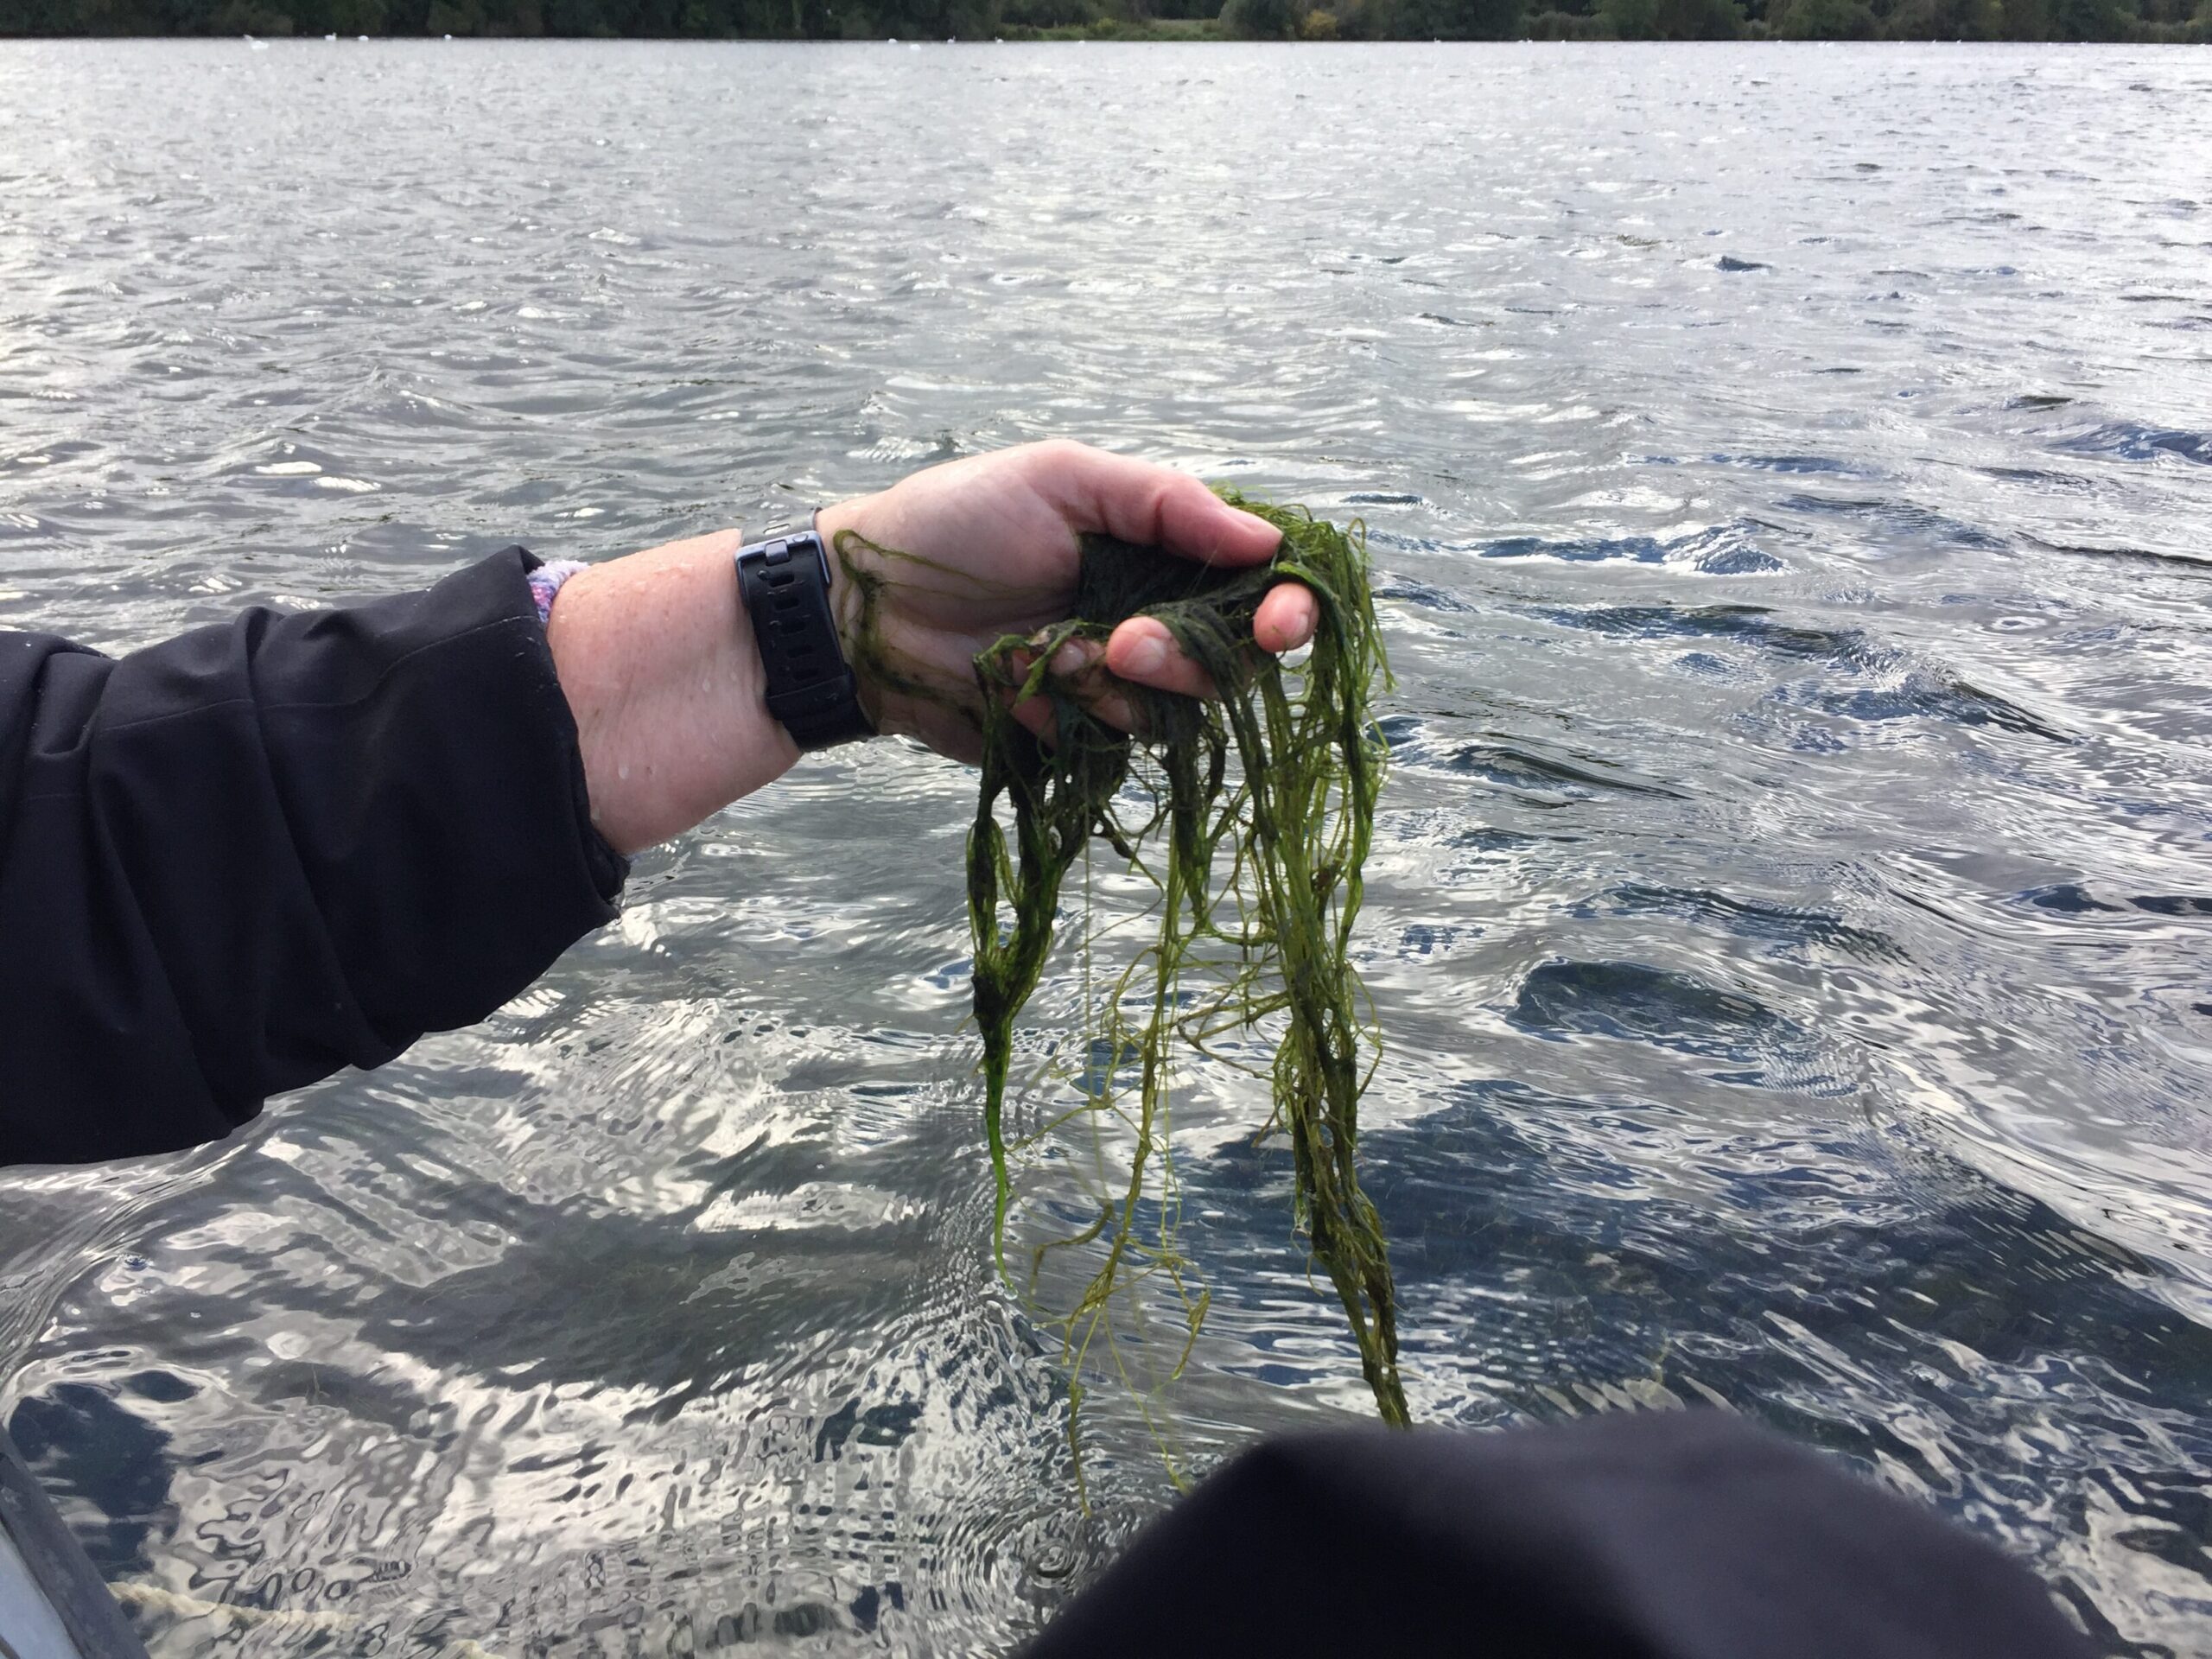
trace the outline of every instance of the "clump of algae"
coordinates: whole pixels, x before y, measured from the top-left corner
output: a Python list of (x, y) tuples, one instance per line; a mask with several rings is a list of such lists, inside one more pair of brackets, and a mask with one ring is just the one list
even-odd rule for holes
[[(975, 1015), (982, 1040), (986, 1130), (995, 1190), (995, 1239), (1002, 1276), (1014, 1156), (1082, 1112), (1108, 1122), (1122, 1168), (1106, 1179), (1096, 1220), (1035, 1250), (1029, 1296), (1049, 1251), (1089, 1250), (1096, 1265), (1072, 1307), (1057, 1317), (1076, 1404), (1096, 1338), (1128, 1378), (1109, 1325), (1114, 1306), (1150, 1280), (1166, 1285), (1190, 1331), (1169, 1381), (1186, 1361), (1207, 1306), (1176, 1245), (1177, 1192), (1167, 1128), (1179, 1056), (1217, 1061), (1265, 1078), (1273, 1108), (1257, 1134), (1285, 1136), (1294, 1160), (1294, 1220), (1341, 1302), (1380, 1414), (1397, 1425), (1408, 1420), (1397, 1361), (1395, 1293), (1381, 1223), (1357, 1179), (1357, 1105), (1374, 1059), (1372, 1020), (1349, 951), (1387, 750), (1370, 708), (1389, 676), (1370, 592), (1363, 533), (1223, 489), (1224, 499), (1278, 525), (1284, 539), (1271, 563), (1242, 571), (1208, 567), (1103, 537), (1085, 537), (1073, 615), (1036, 636), (1004, 638), (976, 658), (983, 714), (980, 792), (967, 849)], [(1156, 890), (1150, 934), (1090, 1005), (1082, 1103), (1023, 1139), (1009, 1135), (1007, 1106), (1014, 1025), (1051, 957), (1066, 879), (1096, 842)], [(1224, 695), (1208, 702), (1115, 682), (1138, 716), (1135, 738), (1099, 720), (1052, 665), (1069, 640), (1104, 641), (1118, 623), (1138, 613), (1157, 618)], [(1284, 580), (1307, 585), (1319, 604), (1318, 632), (1304, 660), (1287, 664), (1252, 645), (1252, 618), (1263, 594)], [(840, 558), (861, 597), (854, 655), (864, 675), (916, 690), (883, 650), (873, 620), (884, 577), (861, 571), (841, 538)], [(1040, 742), (1008, 712), (1014, 700), (1049, 698), (1057, 739)], [(1084, 951), (1087, 989), (1093, 942), (1085, 891)], [(1272, 1046), (1271, 1064), (1245, 1058)]]

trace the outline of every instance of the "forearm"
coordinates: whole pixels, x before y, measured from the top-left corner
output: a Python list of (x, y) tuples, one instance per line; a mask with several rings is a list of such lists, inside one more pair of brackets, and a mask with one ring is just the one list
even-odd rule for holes
[(740, 596), (734, 560), (740, 533), (727, 530), (642, 552), (582, 571), (563, 586), (548, 620), (546, 637), (563, 690), (575, 721), (594, 823), (612, 847), (626, 855), (677, 834), (786, 772), (799, 754), (788, 733), (766, 713), (761, 663)]

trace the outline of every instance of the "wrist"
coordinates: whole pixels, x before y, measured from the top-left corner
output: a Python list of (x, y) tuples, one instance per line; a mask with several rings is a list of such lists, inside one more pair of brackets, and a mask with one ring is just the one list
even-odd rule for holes
[(855, 673), (861, 707), (879, 734), (914, 736), (949, 753), (967, 745), (948, 735), (952, 728), (981, 730), (972, 658), (981, 644), (967, 633), (983, 594), (975, 578), (957, 569), (912, 550), (923, 534), (900, 490), (895, 489), (822, 508), (814, 518), (831, 567), (831, 604), (844, 659)]
[(829, 601), (842, 654), (855, 677), (858, 698), (863, 711), (879, 733), (886, 732), (881, 688), (867, 659), (869, 607), (862, 590), (873, 574), (873, 564), (866, 550), (849, 539), (841, 547), (838, 537), (849, 530), (865, 538), (861, 523), (868, 498), (856, 498), (815, 511), (811, 524), (825, 550), (829, 569)]
[(878, 735), (858, 702), (856, 677), (847, 659), (844, 638), (833, 607), (829, 554), (819, 533), (810, 526), (778, 528), (738, 549), (734, 561), (741, 601), (751, 623), (764, 674), (766, 708), (804, 752), (818, 751)]

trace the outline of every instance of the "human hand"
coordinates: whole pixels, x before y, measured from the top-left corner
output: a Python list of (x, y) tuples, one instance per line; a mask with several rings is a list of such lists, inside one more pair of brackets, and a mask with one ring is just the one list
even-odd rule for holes
[[(1076, 598), (1081, 535), (1100, 531), (1186, 558), (1243, 567), (1272, 556), (1281, 532), (1261, 518), (1227, 505), (1192, 475), (1063, 441), (994, 451), (915, 473), (883, 493), (842, 503), (817, 514), (817, 529), (832, 550), (832, 596), (849, 658), (862, 679), (861, 699), (880, 731), (914, 735), (950, 757), (971, 763), (981, 757), (981, 696), (972, 664), (977, 655), (1008, 634), (1028, 635), (1065, 619)], [(1132, 713), (1107, 676), (1170, 692), (1207, 696), (1214, 689), (1157, 620), (1128, 619), (1103, 645), (1071, 640), (1054, 665), (1101, 717), (1126, 728)], [(1287, 582), (1267, 594), (1254, 619), (1255, 643), (1269, 652), (1295, 649), (1313, 635), (1316, 602), (1305, 587)], [(855, 639), (861, 606), (847, 560), (862, 578), (883, 581), (872, 639)], [(1049, 702), (1041, 696), (1014, 706), (1014, 716), (1042, 736), (1052, 722)]]
[[(829, 542), (844, 530), (927, 563), (887, 560), (845, 538), (859, 569), (889, 578), (879, 604), (876, 672), (863, 671), (862, 699), (880, 731), (913, 734), (957, 760), (981, 759), (981, 704), (973, 658), (1008, 633), (1027, 634), (1065, 619), (1076, 594), (1080, 534), (1096, 530), (1189, 557), (1249, 566), (1273, 554), (1280, 532), (1256, 517), (1230, 507), (1188, 475), (1065, 442), (1001, 450), (925, 470), (880, 493), (823, 510), (817, 525)], [(667, 839), (779, 776), (798, 760), (797, 745), (766, 709), (764, 671), (740, 596), (733, 560), (739, 533), (726, 530), (595, 565), (563, 587), (545, 638), (575, 721), (594, 820), (610, 844), (626, 855)], [(1058, 665), (1102, 717), (1128, 727), (1131, 714), (1104, 674), (1172, 692), (1205, 696), (1212, 690), (1155, 620), (1128, 620), (1100, 650), (1085, 641), (1065, 648), (1086, 658)], [(1254, 620), (1256, 645), (1278, 652), (1306, 643), (1316, 626), (1315, 600), (1304, 587), (1285, 582), (1267, 594)], [(858, 613), (853, 582), (833, 554), (832, 600), (848, 631)], [(1047, 700), (1017, 704), (1014, 715), (1042, 735), (1052, 720)]]

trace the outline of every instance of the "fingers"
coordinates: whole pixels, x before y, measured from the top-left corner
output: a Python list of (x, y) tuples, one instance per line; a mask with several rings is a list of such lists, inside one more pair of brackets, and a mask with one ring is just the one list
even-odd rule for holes
[(1318, 604), (1312, 591), (1302, 584), (1285, 582), (1272, 588), (1262, 600), (1254, 620), (1255, 641), (1264, 650), (1278, 653), (1300, 648), (1312, 640), (1318, 623)]
[(1109, 670), (1123, 679), (1165, 691), (1200, 697), (1212, 697), (1217, 692), (1210, 677), (1196, 664), (1179, 652), (1167, 628), (1154, 618), (1135, 617), (1121, 623), (1109, 639), (1105, 661)]
[[(1135, 712), (1125, 695), (1112, 690), (1099, 671), (1106, 660), (1106, 650), (1095, 641), (1079, 639), (1066, 641), (1054, 656), (1051, 673), (1097, 718), (1122, 730), (1133, 730), (1137, 723)], [(1037, 696), (1013, 703), (1010, 710), (1017, 721), (1049, 746), (1057, 740), (1054, 706), (1050, 696)]]
[[(1122, 678), (1166, 691), (1202, 697), (1217, 696), (1217, 688), (1201, 668), (1179, 652), (1166, 626), (1154, 618), (1136, 617), (1122, 623), (1109, 640), (1105, 661), (1109, 671)], [(1311, 641), (1316, 626), (1317, 606), (1312, 591), (1301, 584), (1286, 582), (1271, 590), (1262, 601), (1254, 620), (1254, 638), (1261, 648), (1274, 654), (1298, 648)]]
[[(1039, 696), (1012, 705), (1011, 712), (1014, 719), (1050, 748), (1057, 744), (1058, 730), (1055, 707), (1049, 698)], [(1088, 699), (1089, 710), (1107, 724), (1122, 731), (1134, 731), (1137, 723), (1135, 713), (1123, 696), (1109, 693)]]
[(1090, 711), (1106, 722), (1125, 731), (1135, 728), (1135, 712), (1125, 696), (1111, 688), (1097, 671), (1108, 662), (1110, 645), (1103, 649), (1093, 640), (1071, 640), (1055, 655), (1053, 671), (1064, 680), (1070, 682)]
[(1034, 446), (1039, 483), (1077, 529), (1102, 531), (1133, 543), (1158, 546), (1203, 562), (1237, 565), (1257, 563), (1273, 555), (1281, 540), (1281, 531), (1262, 518), (1228, 505), (1196, 478), (1176, 470), (1065, 441)]
[[(1202, 698), (1215, 698), (1218, 690), (1209, 675), (1178, 649), (1168, 629), (1155, 618), (1134, 617), (1119, 625), (1103, 646), (1085, 639), (1065, 641), (1056, 654), (1051, 670), (1099, 719), (1123, 730), (1134, 729), (1137, 721), (1133, 705), (1096, 671), (1102, 667), (1115, 677), (1163, 691)], [(1270, 591), (1260, 606), (1253, 623), (1255, 642), (1272, 653), (1295, 649), (1311, 641), (1317, 621), (1317, 603), (1310, 589), (1287, 582)], [(1051, 699), (1038, 696), (1014, 704), (1012, 713), (1023, 726), (1049, 743), (1055, 736)]]
[(1011, 712), (1015, 720), (1049, 747), (1056, 737), (1054, 710), (1049, 698), (1033, 697), (1013, 705)]

